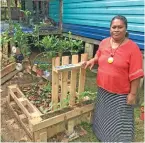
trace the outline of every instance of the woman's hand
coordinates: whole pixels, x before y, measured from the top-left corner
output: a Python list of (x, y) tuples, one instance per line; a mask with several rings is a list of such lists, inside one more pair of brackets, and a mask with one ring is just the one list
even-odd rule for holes
[(135, 105), (136, 103), (136, 94), (129, 93), (127, 96), (127, 104), (130, 105)]
[(92, 60), (82, 62), (82, 66), (86, 69), (86, 68), (90, 67), (90, 71), (92, 69), (95, 64), (95, 60), (94, 59), (90, 59)]

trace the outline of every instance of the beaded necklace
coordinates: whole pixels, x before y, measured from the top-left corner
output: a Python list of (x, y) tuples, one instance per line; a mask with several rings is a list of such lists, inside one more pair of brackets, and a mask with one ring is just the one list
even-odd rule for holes
[(108, 57), (108, 62), (109, 64), (113, 63), (114, 59), (114, 57), (116, 50), (120, 47), (123, 42), (124, 42), (125, 38), (119, 43), (119, 44), (117, 48), (116, 47), (114, 52), (113, 52), (112, 48), (113, 50), (112, 46), (113, 42), (111, 38), (111, 53), (109, 59)]

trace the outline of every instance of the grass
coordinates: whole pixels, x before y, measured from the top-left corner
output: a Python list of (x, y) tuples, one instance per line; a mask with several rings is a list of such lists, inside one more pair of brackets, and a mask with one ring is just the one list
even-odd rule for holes
[[(134, 111), (135, 119), (135, 140), (133, 141), (138, 142), (144, 142), (144, 123), (141, 119), (140, 121), (140, 106), (136, 107)], [(87, 135), (86, 135), (75, 140), (73, 141), (76, 142), (99, 142), (98, 139), (97, 139), (92, 131), (92, 125), (87, 123), (82, 123), (81, 126), (87, 131)], [(93, 92), (97, 92), (96, 78), (96, 74), (92, 72), (89, 70), (87, 70), (86, 77), (86, 79), (85, 90), (89, 90)], [(144, 96), (144, 91), (142, 88), (139, 94), (140, 102), (144, 101), (143, 96), (144, 98), (143, 94)]]

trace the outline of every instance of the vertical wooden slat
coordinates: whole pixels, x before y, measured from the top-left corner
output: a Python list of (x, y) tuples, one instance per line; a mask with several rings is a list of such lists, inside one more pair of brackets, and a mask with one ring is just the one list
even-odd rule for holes
[[(67, 95), (66, 97), (67, 93), (67, 87), (68, 77), (68, 73), (69, 72), (65, 71), (61, 73), (61, 95), (60, 102), (62, 103), (62, 107), (65, 106), (64, 99), (66, 99)], [(69, 64), (69, 56), (63, 56), (62, 59), (62, 65)]]
[(8, 43), (5, 43), (3, 46), (3, 54), (7, 55), (5, 56), (8, 57)]
[[(86, 69), (82, 68), (80, 68), (79, 81), (79, 85), (78, 92), (79, 94), (84, 91), (85, 82), (86, 74)], [(83, 61), (87, 61), (88, 58), (88, 54), (87, 53), (85, 54), (81, 54), (81, 63)]]
[(60, 64), (60, 58), (58, 57), (54, 58), (52, 60), (52, 102), (54, 106), (52, 109), (56, 109), (57, 108), (58, 98), (59, 84), (59, 74), (53, 71), (53, 70), (55, 66), (59, 66)]
[(39, 1), (36, 1), (36, 17), (39, 18)]
[(11, 0), (7, 0), (8, 12), (9, 22), (11, 19), (11, 7), (10, 9), (11, 5)]
[(40, 133), (40, 142), (47, 142), (47, 132), (42, 132), (44, 133)]
[(36, 142), (47, 142), (47, 128), (44, 128), (40, 130), (33, 133), (33, 141)]
[[(69, 103), (72, 107), (75, 103), (76, 91), (76, 83), (77, 79), (76, 81), (77, 76), (77, 72), (75, 69), (71, 71), (71, 81), (70, 94), (70, 101)], [(72, 58), (72, 64), (77, 64), (78, 62), (78, 55), (73, 55)]]
[(71, 119), (73, 120), (69, 120), (68, 123), (68, 130), (67, 128), (68, 132), (68, 135), (70, 135), (74, 132), (75, 120)]

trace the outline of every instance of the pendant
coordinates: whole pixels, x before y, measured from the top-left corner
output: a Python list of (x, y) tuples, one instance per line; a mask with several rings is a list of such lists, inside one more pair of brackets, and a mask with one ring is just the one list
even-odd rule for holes
[(109, 57), (108, 60), (108, 62), (109, 64), (113, 63), (114, 59), (113, 57)]

